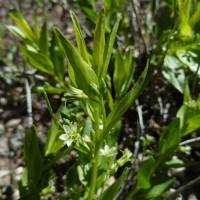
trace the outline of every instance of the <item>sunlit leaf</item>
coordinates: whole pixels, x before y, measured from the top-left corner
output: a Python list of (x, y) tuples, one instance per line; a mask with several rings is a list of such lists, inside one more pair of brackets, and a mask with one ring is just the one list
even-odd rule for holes
[(96, 25), (94, 37), (93, 50), (93, 56), (92, 60), (93, 60), (92, 64), (95, 71), (99, 78), (100, 78), (100, 74), (102, 70), (103, 61), (104, 57), (105, 39), (105, 19), (104, 12), (102, 9), (101, 12), (99, 14)]
[(55, 32), (52, 32), (52, 36), (50, 44), (50, 56), (52, 63), (53, 61), (54, 69), (54, 74), (58, 79), (58, 80), (62, 82), (64, 79), (66, 68), (64, 61), (64, 52), (62, 48), (61, 48), (57, 37), (56, 36)]
[(44, 21), (40, 35), (39, 44), (41, 52), (42, 54), (43, 52), (43, 54), (48, 56), (48, 29), (47, 24), (47, 20), (45, 17), (45, 21)]
[(81, 56), (86, 60), (84, 61), (89, 62), (87, 49), (83, 35), (81, 29), (80, 25), (75, 14), (71, 11), (70, 14), (73, 24), (73, 28), (75, 33), (76, 39), (76, 40)]
[(53, 75), (53, 65), (51, 61), (48, 57), (44, 55), (27, 49), (21, 46), (21, 50), (23, 54), (29, 63), (34, 67), (39, 70), (48, 74)]
[(119, 25), (120, 19), (122, 18), (118, 17), (116, 22), (113, 28), (108, 41), (107, 41), (105, 45), (104, 58), (103, 65), (101, 69), (100, 77), (103, 77), (104, 78), (107, 71), (111, 56), (113, 49), (114, 44), (117, 32)]
[(132, 81), (132, 79), (134, 71), (134, 66), (132, 62), (132, 52), (130, 51), (126, 53), (120, 52), (118, 52), (115, 57), (115, 66), (114, 70), (113, 79), (115, 89), (116, 97), (118, 98), (126, 93), (129, 88)]
[(165, 58), (164, 63), (164, 68), (162, 70), (163, 76), (178, 90), (179, 90), (182, 94), (184, 90), (185, 80), (185, 74), (183, 68), (181, 68), (181, 63), (176, 57), (171, 55), (167, 55)]
[(73, 46), (69, 40), (65, 38), (63, 34), (57, 29), (55, 29), (55, 31), (57, 35), (60, 40), (68, 59), (74, 71), (75, 80), (78, 87), (84, 91), (88, 96), (93, 97), (97, 96), (98, 94), (98, 79), (95, 73), (89, 64), (85, 62), (85, 61), (81, 56), (77, 49)]
[(18, 37), (22, 39), (25, 39), (26, 36), (25, 35), (18, 27), (12, 25), (8, 25), (7, 27), (10, 31), (12, 33)]
[(170, 188), (170, 186), (174, 183), (175, 179), (176, 178), (172, 178), (167, 180), (163, 182), (162, 182), (159, 184), (154, 184), (150, 190), (149, 190), (145, 196), (145, 199), (154, 199), (159, 197), (163, 194), (164, 194), (165, 191)]
[(26, 37), (30, 40), (33, 41), (35, 41), (35, 37), (33, 32), (32, 32), (31, 28), (28, 23), (24, 18), (20, 12), (16, 11), (11, 11), (10, 13), (9, 11), (9, 16), (13, 19), (18, 26)]
[(127, 110), (136, 99), (142, 90), (145, 82), (146, 77), (148, 70), (148, 64), (147, 64), (144, 70), (136, 82), (133, 88), (117, 102), (113, 105), (113, 108), (108, 116), (106, 121), (107, 121), (106, 129), (108, 129), (109, 130), (121, 117)]
[(137, 188), (139, 189), (143, 188), (141, 189), (146, 189), (151, 187), (150, 178), (152, 174), (154, 169), (155, 161), (153, 158), (150, 158), (148, 159), (143, 162), (142, 163), (138, 171), (137, 178)]

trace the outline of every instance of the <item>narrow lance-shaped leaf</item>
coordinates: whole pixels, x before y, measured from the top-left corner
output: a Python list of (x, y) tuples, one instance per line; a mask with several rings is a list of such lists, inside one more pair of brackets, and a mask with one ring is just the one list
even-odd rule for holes
[(135, 70), (135, 65), (133, 64), (135, 64), (133, 60), (132, 53), (131, 49), (128, 53), (128, 55), (126, 57), (126, 65), (127, 71), (126, 69), (127, 74), (126, 89), (130, 89), (129, 88), (132, 82), (132, 78), (134, 74)]
[(12, 25), (8, 25), (7, 27), (11, 33), (23, 40), (26, 38), (25, 34), (21, 31), (22, 30), (17, 27)]
[(45, 155), (51, 154), (55, 153), (64, 146), (64, 145), (62, 141), (58, 139), (59, 135), (63, 132), (62, 131), (59, 126), (57, 122), (54, 120), (52, 120), (51, 126), (49, 128), (47, 137), (47, 141), (45, 145)]
[(190, 97), (189, 92), (189, 88), (187, 87), (185, 88), (184, 99), (184, 103), (177, 113), (177, 116), (175, 117), (179, 118), (180, 122), (180, 128), (181, 136), (184, 136), (191, 133), (196, 130), (200, 128), (200, 122), (199, 124), (200, 118), (200, 110), (198, 106), (198, 99), (195, 103)]
[(124, 60), (122, 55), (120, 51), (116, 54), (115, 59), (114, 66), (113, 81), (115, 90), (115, 94), (118, 98), (122, 93), (123, 89), (123, 85), (125, 84), (127, 76), (126, 78), (126, 76), (125, 61), (127, 60)]
[(181, 137), (179, 127), (180, 122), (177, 118), (171, 122), (166, 129), (162, 132), (161, 137), (159, 142), (158, 157), (156, 161), (156, 165), (155, 168), (158, 168), (174, 153), (174, 151), (177, 147), (180, 141)]
[(156, 162), (154, 158), (152, 157), (147, 158), (149, 159), (144, 160), (141, 164), (137, 173), (137, 183), (135, 189), (129, 192), (129, 194), (127, 198), (127, 200), (135, 199), (137, 200), (144, 199), (145, 194), (140, 194), (134, 191), (139, 191), (139, 192), (143, 190), (147, 191), (149, 190), (146, 190), (151, 188), (151, 177), (154, 172), (155, 168), (155, 166), (154, 168)]
[(200, 128), (200, 122), (199, 124), (200, 120), (200, 114), (197, 114), (187, 119), (185, 120), (187, 120), (184, 128), (183, 129), (181, 134), (184, 136), (189, 134)]
[(52, 34), (52, 38), (50, 44), (50, 50), (49, 48), (50, 53), (50, 57), (53, 63), (54, 67), (54, 73), (57, 78), (62, 82), (64, 79), (65, 71), (65, 67), (66, 67), (64, 63), (64, 53), (62, 48), (60, 47), (58, 37), (57, 39), (56, 34), (53, 30)]
[(37, 11), (37, 9), (34, 14), (34, 17), (33, 22), (34, 20), (33, 27), (35, 37), (39, 39), (40, 37), (40, 32), (39, 17)]
[(42, 175), (43, 162), (43, 158), (41, 152), (39, 148), (38, 137), (37, 139), (36, 131), (34, 127), (32, 127), (27, 129), (25, 138), (24, 149), (25, 160), (27, 168), (28, 176), (28, 181), (29, 187), (34, 195), (37, 195), (39, 191), (38, 191), (39, 189), (38, 184), (41, 182), (39, 182)]
[(68, 63), (68, 74), (72, 83), (72, 86), (73, 84), (76, 88), (77, 86), (75, 76), (74, 71), (70, 63)]
[(95, 98), (98, 94), (98, 79), (95, 73), (89, 64), (85, 62), (85, 61), (81, 56), (77, 49), (73, 46), (69, 40), (65, 38), (63, 34), (57, 29), (55, 29), (55, 31), (63, 47), (69, 61), (74, 71), (74, 75), (76, 80), (76, 83), (79, 88), (80, 89), (84, 91), (88, 96), (93, 97)]
[(33, 51), (31, 51), (21, 46), (20, 48), (23, 54), (29, 63), (34, 67), (39, 70), (48, 74), (53, 75), (53, 64), (50, 59), (46, 56)]
[(200, 3), (199, 1), (195, 7), (197, 8), (195, 8), (195, 12), (193, 14), (190, 19), (190, 23), (191, 27), (195, 27), (196, 24), (197, 26), (197, 24), (200, 20)]
[(134, 68), (132, 62), (132, 52), (130, 51), (125, 54), (124, 55), (119, 52), (116, 54), (115, 61), (115, 66), (113, 78), (114, 85), (115, 89), (116, 97), (118, 98), (126, 93), (130, 86), (132, 81), (132, 77), (134, 72)]
[(85, 60), (87, 62), (89, 62), (87, 49), (83, 35), (81, 29), (80, 25), (76, 16), (74, 13), (74, 12), (71, 11), (70, 14), (72, 20), (74, 32), (75, 32), (76, 41), (81, 55)]
[(9, 15), (15, 22), (26, 36), (29, 40), (34, 41), (35, 41), (35, 37), (28, 23), (21, 14), (20, 12), (16, 11), (11, 11), (13, 12), (9, 12)]
[(143, 88), (146, 77), (148, 70), (148, 64), (149, 66), (148, 62), (144, 70), (137, 81), (132, 89), (123, 97), (114, 105), (112, 110), (108, 116), (107, 118), (107, 122), (105, 132), (109, 131), (112, 126), (116, 123), (127, 110), (130, 106), (136, 99), (142, 90)]
[(118, 15), (117, 20), (114, 26), (110, 35), (110, 37), (107, 43), (106, 44), (106, 45), (104, 53), (104, 58), (103, 67), (101, 69), (100, 77), (103, 77), (104, 78), (106, 74), (110, 60), (113, 48), (113, 47), (115, 40), (117, 32), (119, 25), (119, 24), (121, 17), (119, 17)]
[(46, 16), (42, 27), (42, 29), (40, 35), (39, 46), (41, 51), (44, 55), (48, 55), (48, 32), (47, 21)]
[(104, 12), (102, 9), (98, 16), (97, 23), (95, 29), (94, 39), (93, 50), (93, 56), (92, 61), (93, 67), (95, 71), (98, 76), (99, 79), (100, 77), (101, 70), (103, 63), (104, 56), (105, 40), (105, 21)]
[(179, 0), (177, 1), (178, 7), (179, 23), (180, 34), (183, 36), (191, 36), (192, 32), (192, 30), (189, 23), (190, 14), (190, 10), (191, 0)]
[(161, 184), (156, 184), (156, 185), (154, 184), (151, 188), (145, 195), (145, 199), (156, 199), (162, 195), (163, 195), (165, 191), (167, 191), (170, 187), (175, 181), (175, 178), (171, 178), (165, 181), (160, 183)]

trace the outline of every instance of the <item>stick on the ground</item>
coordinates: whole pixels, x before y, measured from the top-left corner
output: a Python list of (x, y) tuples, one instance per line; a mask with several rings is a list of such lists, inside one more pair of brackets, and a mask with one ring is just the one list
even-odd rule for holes
[(29, 84), (28, 79), (25, 79), (25, 84), (26, 96), (27, 108), (28, 122), (28, 127), (31, 127), (33, 123), (32, 114), (32, 104), (31, 93), (31, 89)]
[(180, 146), (185, 145), (196, 142), (200, 141), (200, 137), (194, 137), (196, 138), (189, 139), (185, 141), (184, 141), (179, 144)]
[(177, 189), (176, 190), (176, 191), (169, 195), (165, 200), (174, 200), (178, 194), (179, 194), (184, 191), (188, 189), (199, 182), (200, 182), (200, 176), (198, 176), (198, 177), (190, 181), (186, 184), (182, 186)]

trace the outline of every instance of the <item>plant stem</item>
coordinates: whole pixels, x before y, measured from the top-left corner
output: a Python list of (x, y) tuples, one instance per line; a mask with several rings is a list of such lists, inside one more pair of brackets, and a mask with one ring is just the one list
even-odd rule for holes
[(88, 200), (92, 200), (95, 193), (97, 178), (98, 169), (98, 165), (99, 149), (99, 144), (97, 147), (96, 145), (94, 157), (92, 161), (92, 172), (91, 177), (90, 190)]
[(100, 146), (99, 135), (99, 119), (100, 115), (99, 115), (100, 113), (99, 104), (95, 110), (96, 110), (94, 129), (95, 131), (95, 143), (94, 152), (92, 160), (92, 165), (91, 176), (90, 187), (89, 191), (88, 200), (92, 200), (94, 195), (95, 195), (96, 184), (97, 180), (98, 169), (99, 153)]

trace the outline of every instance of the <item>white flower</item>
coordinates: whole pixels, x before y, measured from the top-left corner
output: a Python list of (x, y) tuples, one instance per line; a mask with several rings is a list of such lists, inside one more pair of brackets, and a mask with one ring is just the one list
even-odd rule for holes
[(59, 139), (63, 141), (64, 141), (65, 145), (66, 143), (68, 147), (69, 146), (73, 143), (72, 142), (76, 140), (78, 136), (78, 132), (77, 129), (78, 131), (77, 125), (78, 124), (74, 123), (72, 124), (71, 124), (68, 126), (65, 125), (63, 126), (65, 133), (59, 136)]
[(110, 157), (114, 155), (115, 153), (116, 155), (116, 148), (115, 147), (111, 147), (111, 148), (107, 145), (105, 145), (103, 149), (100, 149), (100, 154), (103, 156)]

